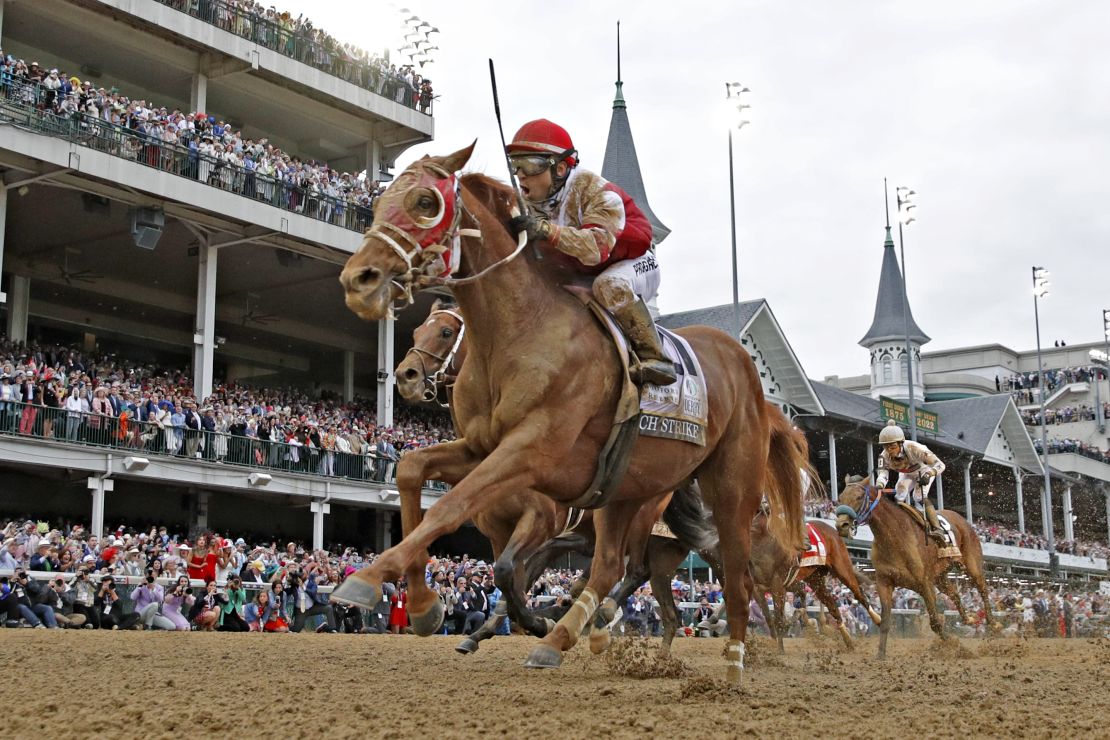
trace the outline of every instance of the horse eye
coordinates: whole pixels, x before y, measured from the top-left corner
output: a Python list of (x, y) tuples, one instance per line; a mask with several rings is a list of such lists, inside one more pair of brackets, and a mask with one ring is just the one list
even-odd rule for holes
[(418, 208), (422, 209), (426, 209), (431, 210), (435, 205), (434, 200), (429, 196), (424, 195), (420, 197), (417, 202)]
[(450, 328), (444, 328), (442, 331), (442, 337), (446, 338), (450, 338), (453, 334), (453, 330)]

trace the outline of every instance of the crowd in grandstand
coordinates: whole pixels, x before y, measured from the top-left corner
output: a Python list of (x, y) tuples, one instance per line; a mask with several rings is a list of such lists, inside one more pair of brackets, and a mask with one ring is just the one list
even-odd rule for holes
[[(1062, 439), (1048, 438), (1048, 454), (1067, 453), (1077, 454), (1103, 463), (1110, 464), (1110, 452), (1104, 451), (1100, 448), (1075, 439), (1068, 438)], [(1043, 454), (1044, 446), (1039, 438), (1034, 438), (1033, 443), (1037, 454)]]
[(358, 397), (347, 404), (326, 391), (311, 396), (296, 388), (256, 388), (234, 383), (219, 384), (208, 398), (198, 400), (192, 395), (189, 368), (175, 369), (125, 359), (113, 354), (88, 354), (70, 346), (12, 344), (0, 336), (0, 431), (143, 450), (218, 461), (257, 465), (325, 475), (390, 480), (404, 451), (454, 438), (447, 414), (405, 406), (396, 410), (393, 427), (378, 427), (373, 403)]
[(372, 219), (373, 203), (385, 187), (367, 173), (340, 172), (321, 161), (303, 158), (283, 150), (265, 138), (250, 138), (217, 116), (198, 111), (186, 111), (131, 97), (115, 87), (106, 88), (59, 70), (17, 59), (0, 51), (0, 96), (74, 122), (77, 130), (114, 154), (203, 182), (213, 186), (351, 229), (364, 229)]
[[(995, 382), (996, 388), (999, 392), (1008, 391), (1014, 396), (1015, 402), (1019, 405), (1027, 405), (1039, 402), (1040, 396), (1032, 391), (1040, 387), (1040, 376), (1038, 372), (1013, 373), (1005, 377), (996, 375)], [(1092, 381), (1096, 376), (1105, 379), (1105, 371), (1092, 367), (1076, 367), (1070, 368), (1048, 369), (1044, 370), (1045, 386), (1049, 394), (1067, 384)]]
[[(1011, 546), (1042, 550), (1048, 549), (1046, 539), (1037, 535), (1008, 528), (996, 523), (978, 521), (973, 525), (981, 541)], [(1078, 540), (1063, 540), (1055, 542), (1056, 552), (1079, 556), (1095, 558), (1110, 558), (1110, 548), (1101, 543)]]
[[(302, 14), (296, 16), (252, 0), (158, 0), (161, 2), (228, 31), (402, 104), (428, 113), (434, 96), (430, 81), (418, 74), (412, 64), (398, 66), (353, 44), (341, 43)], [(435, 33), (434, 28), (423, 35)]]
[[(1045, 419), (1047, 424), (1063, 424), (1082, 421), (1093, 421), (1098, 419), (1098, 408), (1084, 404), (1077, 407), (1069, 405), (1058, 409), (1045, 408)], [(1041, 424), (1041, 415), (1039, 409), (1023, 411), (1022, 417), (1025, 424), (1031, 426), (1037, 426)], [(1110, 401), (1103, 404), (1102, 419), (1110, 418)]]
[[(375, 559), (371, 551), (337, 545), (314, 552), (296, 541), (284, 544), (259, 534), (233, 540), (216, 533), (199, 534), (192, 542), (164, 526), (118, 527), (100, 540), (81, 524), (16, 519), (3, 526), (0, 556), (0, 577), (0, 616), (10, 626), (133, 629), (300, 632), (310, 619), (320, 622), (317, 631), (400, 632), (407, 626), (405, 581), (385, 584), (382, 604), (368, 613), (327, 603), (327, 590)], [(1028, 588), (995, 587), (992, 594), (992, 610), (1009, 615), (1014, 627), (1077, 637), (1106, 629), (1110, 598), (1082, 591), (1048, 594)], [(470, 634), (487, 619), (501, 597), (487, 562), (466, 556), (432, 558), (425, 568), (426, 583), (445, 601), (445, 634)], [(685, 611), (686, 634), (717, 634), (708, 625), (723, 597), (720, 580), (690, 582), (681, 571), (670, 583), (675, 602), (696, 606)], [(581, 570), (549, 569), (540, 576), (528, 594), (530, 608), (551, 609), (554, 617), (569, 607)], [(624, 631), (658, 635), (661, 624), (656, 598), (646, 583), (622, 605)], [(805, 585), (789, 593), (785, 610), (791, 634), (798, 634), (818, 605), (813, 594)], [(848, 589), (838, 584), (832, 588), (841, 616), (854, 634), (866, 634), (874, 627)], [(919, 596), (900, 588), (895, 592), (894, 609), (918, 609)], [(964, 591), (965, 606), (981, 620), (983, 606), (974, 592)], [(766, 613), (756, 600), (751, 618), (754, 627), (766, 627)], [(981, 534), (1005, 539), (1010, 534), (995, 528)], [(977, 631), (981, 624), (964, 626)]]

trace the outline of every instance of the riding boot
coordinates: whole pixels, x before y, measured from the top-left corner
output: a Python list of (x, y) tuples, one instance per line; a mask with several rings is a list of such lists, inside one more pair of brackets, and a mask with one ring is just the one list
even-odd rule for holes
[(636, 357), (630, 369), (634, 381), (660, 386), (672, 385), (677, 379), (673, 363), (664, 356), (659, 337), (649, 310), (641, 298), (612, 313), (629, 340), (632, 349)]
[(923, 502), (926, 518), (928, 525), (928, 536), (935, 540), (939, 546), (947, 544), (945, 536), (938, 519), (936, 511), (929, 499), (925, 498)]

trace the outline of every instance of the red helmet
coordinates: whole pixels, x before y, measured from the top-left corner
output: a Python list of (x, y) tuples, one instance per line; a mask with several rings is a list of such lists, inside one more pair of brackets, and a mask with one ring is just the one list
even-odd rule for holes
[(507, 147), (508, 154), (523, 152), (537, 152), (558, 155), (572, 167), (577, 164), (577, 153), (569, 133), (562, 127), (546, 119), (538, 119), (524, 124), (517, 132)]

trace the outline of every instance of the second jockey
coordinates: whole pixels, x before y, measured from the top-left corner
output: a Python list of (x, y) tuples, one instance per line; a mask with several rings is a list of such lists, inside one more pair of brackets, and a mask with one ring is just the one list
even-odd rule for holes
[(897, 472), (898, 478), (895, 487), (895, 499), (904, 503), (912, 503), (924, 512), (928, 526), (928, 534), (940, 544), (944, 544), (944, 534), (941, 528), (934, 508), (928, 497), (929, 490), (936, 477), (946, 469), (944, 463), (925, 445), (905, 439), (904, 431), (892, 420), (881, 430), (878, 441), (882, 449), (879, 457), (875, 485), (881, 489), (885, 488), (891, 472)]
[(626, 192), (598, 175), (578, 166), (577, 152), (567, 131), (553, 122), (541, 118), (521, 126), (506, 151), (532, 213), (514, 218), (512, 226), (516, 231), (527, 230), (529, 238), (546, 241), (569, 258), (570, 265), (579, 272), (595, 276), (591, 289), (596, 300), (610, 311), (630, 341), (636, 360), (631, 368), (634, 379), (655, 385), (669, 385), (677, 381), (674, 366), (665, 356), (647, 303), (655, 298), (660, 282), (659, 266), (653, 251), (651, 223)]

